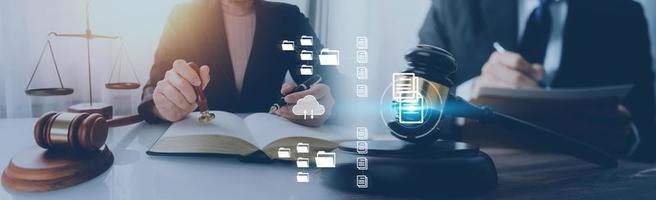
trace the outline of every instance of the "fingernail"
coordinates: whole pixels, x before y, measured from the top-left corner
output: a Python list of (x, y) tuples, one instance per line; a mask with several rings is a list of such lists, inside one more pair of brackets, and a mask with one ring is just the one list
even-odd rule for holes
[(289, 95), (284, 98), (286, 102), (290, 102), (289, 103), (293, 102), (292, 99), (293, 101), (293, 97), (290, 95)]

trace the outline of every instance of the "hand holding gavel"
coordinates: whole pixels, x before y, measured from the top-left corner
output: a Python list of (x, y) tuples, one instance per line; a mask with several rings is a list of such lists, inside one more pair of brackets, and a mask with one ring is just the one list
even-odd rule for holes
[[(208, 66), (204, 65), (200, 67), (184, 60), (179, 59), (173, 62), (173, 67), (165, 73), (164, 79), (158, 82), (153, 93), (153, 98), (155, 106), (155, 113), (162, 119), (173, 122), (178, 121), (182, 119), (194, 110), (198, 99), (203, 90), (207, 85), (210, 80), (209, 72), (210, 70)], [(207, 106), (199, 105), (200, 110), (206, 109)], [(195, 92), (197, 89), (201, 89), (200, 93)]]

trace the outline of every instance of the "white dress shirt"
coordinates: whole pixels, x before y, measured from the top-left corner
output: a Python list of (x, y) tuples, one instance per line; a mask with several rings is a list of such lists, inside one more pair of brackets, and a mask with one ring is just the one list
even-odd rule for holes
[[(567, 0), (555, 0), (549, 5), (553, 24), (552, 23), (550, 38), (547, 47), (543, 66), (545, 70), (545, 83), (549, 84), (553, 79), (560, 65), (563, 37), (563, 31), (567, 16), (568, 6)], [(527, 22), (533, 10), (539, 6), (539, 0), (518, 0), (518, 36), (517, 41), (519, 42), (523, 36)], [(473, 82), (477, 77), (475, 77), (458, 86), (456, 89), (456, 94), (468, 100), (471, 99), (471, 93)]]
[[(563, 42), (563, 33), (568, 11), (568, 4), (567, 0), (555, 0), (549, 5), (550, 7), (551, 14), (553, 25), (552, 23), (550, 38), (547, 47), (543, 65), (545, 72), (544, 81), (548, 89), (555, 76), (560, 66), (561, 62)], [(526, 24), (534, 9), (539, 6), (539, 0), (518, 0), (518, 43), (520, 42), (525, 30)], [(471, 93), (473, 82), (479, 77), (475, 77), (459, 85), (456, 89), (456, 94), (467, 100), (471, 100)], [(631, 126), (632, 132), (635, 138), (635, 142), (629, 150), (627, 154), (630, 155), (635, 152), (640, 143), (640, 138), (636, 126), (632, 122)], [(464, 124), (464, 119), (457, 119), (456, 123), (460, 125)]]

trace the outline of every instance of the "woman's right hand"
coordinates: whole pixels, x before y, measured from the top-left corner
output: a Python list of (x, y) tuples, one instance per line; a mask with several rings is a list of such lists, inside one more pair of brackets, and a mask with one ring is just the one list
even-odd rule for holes
[(207, 65), (200, 66), (200, 78), (198, 75), (191, 67), (187, 61), (180, 59), (173, 61), (173, 67), (165, 73), (164, 79), (158, 82), (153, 93), (153, 100), (155, 105), (155, 109), (154, 113), (159, 117), (165, 120), (173, 122), (181, 120), (196, 108), (196, 100), (197, 96), (194, 91), (193, 86), (198, 86), (202, 85), (203, 90), (206, 86), (210, 79), (209, 73), (210, 69)]

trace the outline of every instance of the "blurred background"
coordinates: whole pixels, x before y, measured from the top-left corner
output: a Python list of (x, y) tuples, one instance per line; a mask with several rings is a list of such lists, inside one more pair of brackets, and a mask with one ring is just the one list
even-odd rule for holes
[[(51, 110), (65, 110), (69, 105), (87, 101), (88, 92), (86, 70), (86, 52), (84, 40), (79, 39), (61, 38), (53, 39), (52, 44), (64, 85), (75, 89), (74, 95), (51, 97), (28, 97), (24, 91), (50, 32), (73, 33), (84, 32), (86, 0), (0, 0), (0, 118), (33, 117)], [(429, 0), (283, 0), (285, 2), (297, 5), (310, 20), (323, 43), (329, 48), (340, 50), (341, 56), (340, 71), (357, 83), (355, 72), (355, 41), (357, 36), (366, 36), (369, 40), (369, 81), (368, 79), (370, 101), (376, 101), (389, 82), (389, 75), (405, 67), (403, 54), (418, 43), (417, 33), (431, 4)], [(175, 5), (189, 0), (97, 0), (90, 3), (91, 27), (95, 33), (122, 36), (139, 80), (143, 83), (148, 79), (148, 73), (159, 38), (170, 11)], [(94, 40), (92, 44), (92, 71), (94, 101), (114, 104), (115, 113), (120, 115), (136, 113), (136, 107), (140, 101), (141, 90), (114, 91), (105, 89), (103, 85), (108, 81), (112, 67), (119, 52), (120, 42), (105, 40)], [(58, 87), (58, 81), (50, 55), (46, 54), (31, 87)], [(654, 40), (656, 36), (656, 1), (640, 0), (648, 18), (652, 44), (652, 53), (656, 51)], [(124, 65), (122, 76), (123, 80), (133, 80), (129, 66)]]

